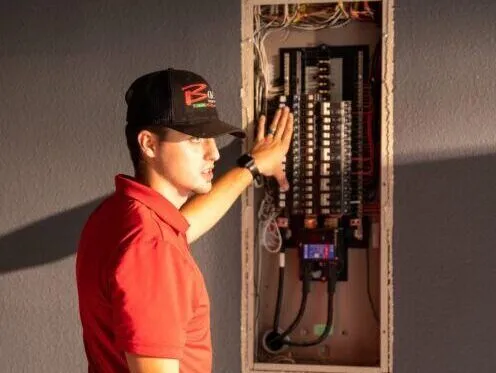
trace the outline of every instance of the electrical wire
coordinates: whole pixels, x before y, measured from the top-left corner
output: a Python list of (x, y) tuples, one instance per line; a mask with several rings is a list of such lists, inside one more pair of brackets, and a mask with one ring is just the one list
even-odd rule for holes
[(267, 191), (261, 202), (258, 214), (258, 220), (259, 242), (260, 246), (270, 253), (277, 253), (281, 251), (283, 241), (281, 233), (277, 223), (277, 218), (280, 213), (275, 207), (274, 199)]
[[(308, 295), (310, 291), (310, 275), (308, 266), (305, 262), (304, 267), (302, 283), (302, 296), (299, 309), (297, 315), (293, 321), (288, 328), (279, 335), (277, 339), (282, 340), (294, 331), (301, 321), (305, 312), (307, 301)], [(278, 328), (277, 328), (272, 329), (277, 332)]]
[(300, 342), (283, 340), (282, 343), (289, 346), (305, 347), (309, 347), (317, 345), (321, 343), (328, 337), (332, 327), (333, 321), (333, 303), (336, 283), (337, 281), (337, 269), (335, 265), (331, 263), (329, 263), (328, 291), (328, 306), (327, 319), (324, 331), (321, 334), (316, 340)]
[[(280, 92), (273, 92), (268, 60), (264, 43), (269, 34), (276, 31), (295, 29), (313, 31), (329, 28), (342, 28), (352, 21), (369, 21), (374, 20), (374, 14), (367, 2), (365, 2), (363, 11), (353, 8), (353, 4), (346, 4), (341, 0), (337, 4), (324, 6), (305, 4), (284, 4), (280, 6), (259, 5), (255, 7), (254, 16), (255, 29), (252, 40), (255, 48), (255, 116), (257, 117), (263, 114), (267, 115), (267, 99)], [(279, 14), (282, 8), (283, 14)]]
[[(285, 273), (285, 268), (284, 266), (280, 266), (279, 271), (278, 292), (277, 290), (276, 306), (274, 316), (273, 327), (273, 331), (278, 331), (282, 304), (283, 296), (284, 283)], [(285, 255), (283, 254), (281, 253), (281, 255)]]

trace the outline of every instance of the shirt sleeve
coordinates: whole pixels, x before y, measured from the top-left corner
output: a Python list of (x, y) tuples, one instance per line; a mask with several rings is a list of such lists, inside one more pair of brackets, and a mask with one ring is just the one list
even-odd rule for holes
[(118, 348), (131, 353), (146, 356), (181, 359), (186, 338), (185, 330), (192, 308), (192, 279), (188, 274), (190, 266), (180, 250), (158, 237), (151, 236), (140, 232), (130, 238), (118, 260), (111, 277), (111, 297), (115, 336)]

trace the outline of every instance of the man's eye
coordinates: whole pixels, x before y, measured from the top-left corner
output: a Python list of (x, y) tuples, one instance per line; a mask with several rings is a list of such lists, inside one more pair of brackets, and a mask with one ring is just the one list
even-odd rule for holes
[(194, 143), (199, 143), (201, 142), (201, 138), (197, 137), (192, 137), (191, 136), (190, 141)]

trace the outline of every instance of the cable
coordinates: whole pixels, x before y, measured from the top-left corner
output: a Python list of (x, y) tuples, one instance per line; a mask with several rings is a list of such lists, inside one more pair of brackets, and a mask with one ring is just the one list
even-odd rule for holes
[[(302, 282), (302, 296), (298, 313), (294, 320), (290, 325), (276, 340), (283, 340), (287, 336), (294, 331), (294, 330), (299, 324), (305, 312), (307, 301), (308, 295), (310, 291), (310, 277), (308, 265), (307, 263), (304, 263), (304, 270)], [(276, 327), (273, 331), (277, 331)]]
[[(277, 292), (276, 307), (274, 316), (273, 327), (273, 331), (278, 331), (279, 327), (280, 316), (283, 296), (284, 283), (285, 273), (285, 269), (284, 260), (281, 259), (280, 263), (279, 272), (278, 290)], [(281, 251), (280, 255), (285, 255), (285, 253)]]
[(261, 202), (258, 214), (259, 224), (258, 223), (259, 239), (259, 243), (264, 249), (270, 253), (277, 253), (281, 251), (283, 241), (281, 233), (277, 223), (277, 218), (281, 212), (274, 206), (274, 199), (267, 190)]
[(281, 342), (288, 346), (307, 347), (314, 346), (319, 344), (325, 340), (328, 336), (331, 330), (333, 321), (333, 303), (335, 288), (337, 280), (337, 271), (336, 267), (333, 263), (329, 263), (328, 293), (328, 312), (326, 324), (325, 328), (321, 335), (316, 339), (312, 341), (300, 342), (296, 342), (284, 340)]

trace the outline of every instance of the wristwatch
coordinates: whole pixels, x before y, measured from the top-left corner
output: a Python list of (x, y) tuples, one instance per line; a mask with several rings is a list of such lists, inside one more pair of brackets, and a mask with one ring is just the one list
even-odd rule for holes
[(262, 186), (263, 184), (262, 174), (260, 172), (257, 166), (256, 166), (254, 158), (248, 153), (246, 153), (242, 155), (237, 159), (237, 164), (239, 167), (246, 168), (249, 170), (253, 177), (254, 182), (254, 186), (258, 188)]

